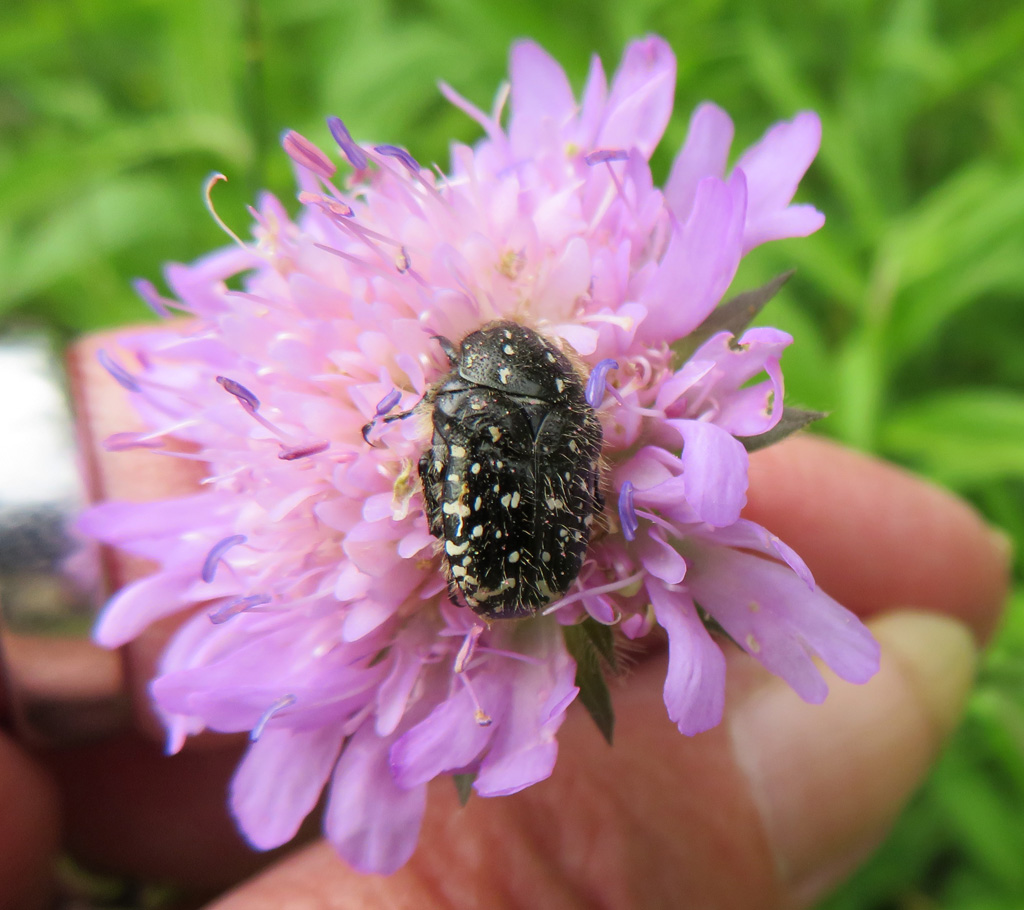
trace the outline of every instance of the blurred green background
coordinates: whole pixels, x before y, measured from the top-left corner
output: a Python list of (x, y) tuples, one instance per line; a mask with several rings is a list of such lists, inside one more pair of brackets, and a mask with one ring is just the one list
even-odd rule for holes
[[(97, 327), (149, 318), (128, 283), (135, 275), (158, 279), (163, 261), (189, 260), (225, 241), (201, 203), (204, 176), (217, 169), (232, 179), (217, 190), (218, 210), (241, 234), (249, 223), (244, 208), (259, 186), (293, 198), (290, 164), (276, 143), (288, 126), (330, 148), (324, 116), (340, 114), (358, 139), (405, 144), (421, 161), (447, 164), (449, 139), (474, 140), (478, 128), (441, 99), (435, 83), (441, 77), (485, 109), (505, 74), (508, 46), (516, 36), (536, 37), (565, 65), (578, 88), (593, 50), (612, 71), (628, 38), (654, 30), (670, 40), (680, 60), (676, 113), (654, 167), (663, 179), (695, 103), (710, 98), (731, 111), (740, 149), (776, 120), (808, 106), (820, 112), (825, 127), (822, 152), (800, 191), (829, 215), (825, 229), (813, 237), (761, 247), (745, 265), (737, 284), (747, 287), (795, 264), (799, 271), (767, 315), (798, 338), (784, 362), (791, 400), (833, 413), (818, 430), (912, 467), (970, 499), (1024, 551), (1024, 6), (1014, 0), (969, 4), (953, 0), (819, 0), (799, 4), (726, 0), (533, 0), (487, 5), (469, 0), (395, 0), (355, 4), (314, 0), (5, 0), (0, 11), (0, 324), (41, 320), (64, 338)], [(1024, 590), (1019, 556), (1016, 595), (1007, 621), (987, 659), (963, 729), (878, 855), (825, 908), (1024, 908)]]

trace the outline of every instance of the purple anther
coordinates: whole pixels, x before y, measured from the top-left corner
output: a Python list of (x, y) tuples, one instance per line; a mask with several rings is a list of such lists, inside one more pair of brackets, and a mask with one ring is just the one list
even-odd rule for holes
[(171, 315), (168, 309), (162, 301), (161, 296), (152, 282), (148, 280), (140, 278), (133, 280), (132, 285), (135, 291), (152, 310), (159, 316), (163, 318), (167, 318)]
[(322, 453), (328, 449), (330, 445), (329, 441), (322, 440), (313, 442), (301, 444), (294, 446), (282, 446), (278, 456), (280, 460), (290, 461)]
[(628, 159), (628, 152), (624, 149), (599, 149), (588, 153), (584, 157), (585, 162), (591, 166), (602, 163), (613, 161), (620, 161)]
[(335, 116), (330, 116), (327, 120), (328, 127), (334, 139), (352, 166), (358, 170), (366, 169), (368, 162), (367, 156), (359, 146), (352, 138), (349, 132), (341, 119)]
[(104, 348), (97, 351), (97, 360), (118, 383), (122, 387), (131, 392), (140, 392), (141, 388), (135, 378), (124, 368), (108, 355)]
[(217, 376), (216, 381), (228, 392), (237, 398), (245, 409), (251, 413), (255, 412), (259, 409), (260, 405), (259, 399), (247, 388), (236, 381), (223, 376)]
[(230, 600), (207, 614), (211, 624), (221, 624), (237, 615), (257, 607), (271, 602), (271, 597), (263, 594), (256, 594)]
[(378, 403), (375, 410), (375, 418), (382, 417), (391, 411), (399, 402), (401, 398), (401, 392), (396, 388), (394, 388), (384, 396)]
[(296, 163), (326, 180), (330, 180), (336, 172), (336, 168), (332, 161), (317, 146), (300, 134), (292, 130), (287, 130), (282, 137), (282, 145), (285, 151)]
[(409, 170), (414, 173), (419, 173), (420, 166), (408, 151), (393, 145), (386, 144), (373, 147), (376, 152), (386, 157), (392, 157), (397, 159)]
[(261, 735), (266, 725), (271, 719), (275, 715), (284, 709), (296, 703), (296, 696), (292, 694), (287, 694), (278, 699), (263, 713), (250, 733), (250, 741), (255, 742)]
[(609, 358), (601, 361), (592, 368), (585, 392), (585, 397), (588, 403), (592, 408), (597, 409), (603, 401), (606, 385), (607, 376), (610, 371), (619, 367), (617, 361)]
[(201, 577), (204, 582), (209, 583), (213, 581), (220, 558), (231, 548), (247, 541), (247, 536), (238, 534), (224, 538), (212, 547), (204, 561), (201, 571)]
[(639, 526), (639, 521), (635, 511), (634, 502), (634, 486), (631, 481), (625, 481), (621, 488), (618, 501), (618, 508), (623, 534), (628, 541), (634, 540)]

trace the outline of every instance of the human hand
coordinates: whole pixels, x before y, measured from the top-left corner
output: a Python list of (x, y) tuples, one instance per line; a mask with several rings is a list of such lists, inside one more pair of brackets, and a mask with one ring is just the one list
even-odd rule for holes
[[(609, 749), (582, 710), (572, 710), (560, 733), (560, 757), (552, 778), (512, 797), (457, 804), (450, 785), (435, 786), (418, 851), (407, 866), (388, 879), (354, 874), (324, 842), (301, 847), (215, 903), (222, 910), (274, 908), (473, 907), (778, 907), (806, 905), (854, 867), (879, 840), (925, 773), (960, 712), (971, 681), (975, 642), (985, 641), (997, 621), (1006, 585), (1006, 549), (967, 506), (901, 471), (809, 436), (793, 439), (753, 456), (747, 517), (765, 525), (803, 555), (824, 590), (870, 621), (883, 649), (882, 671), (864, 687), (835, 683), (824, 705), (810, 706), (738, 651), (729, 651), (728, 710), (722, 726), (694, 738), (682, 737), (663, 713), (664, 653), (645, 653), (614, 692), (617, 742)], [(267, 860), (245, 848), (225, 813), (226, 785), (241, 748), (233, 737), (212, 738), (173, 758), (162, 757), (152, 724), (142, 721), (143, 732), (38, 756), (35, 765), (10, 742), (0, 742), (0, 906), (29, 906), (44, 893), (45, 859), (58, 838), (54, 792), (61, 794), (65, 843), (84, 863), (129, 877), (168, 879), (210, 894), (242, 881)], [(74, 362), (94, 455), (93, 476), (104, 498), (169, 495), (196, 480), (180, 462), (143, 456), (145, 473), (135, 470), (133, 453), (104, 454), (96, 442), (132, 420), (120, 392), (83, 348)], [(167, 630), (153, 630), (129, 652), (141, 705), (146, 671)], [(145, 568), (121, 561), (115, 567), (120, 582)]]

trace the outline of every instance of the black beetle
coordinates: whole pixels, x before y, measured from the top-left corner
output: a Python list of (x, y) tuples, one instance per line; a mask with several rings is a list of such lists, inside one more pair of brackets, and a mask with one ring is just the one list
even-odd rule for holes
[(603, 430), (585, 395), (585, 380), (563, 351), (536, 332), (510, 320), (491, 323), (465, 337), (457, 350), (447, 339), (438, 337), (452, 370), (430, 389), (421, 404), (429, 406), (433, 432), (431, 446), (418, 462), (430, 532), (443, 540), (451, 600), (465, 604), (486, 619), (528, 617), (566, 592), (581, 570), (595, 517), (603, 509), (598, 466)]

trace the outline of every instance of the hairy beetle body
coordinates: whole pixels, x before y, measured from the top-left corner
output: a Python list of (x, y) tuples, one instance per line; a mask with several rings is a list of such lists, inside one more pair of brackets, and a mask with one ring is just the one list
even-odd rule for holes
[(441, 340), (453, 368), (426, 396), (433, 427), (432, 443), (419, 462), (430, 532), (442, 539), (451, 596), (486, 618), (507, 618), (531, 615), (566, 592), (581, 570), (595, 514), (602, 508), (598, 467), (602, 435), (600, 423), (585, 397), (585, 381), (560, 349), (529, 328), (507, 321), (490, 324), (462, 339), (458, 352), (446, 339)]

